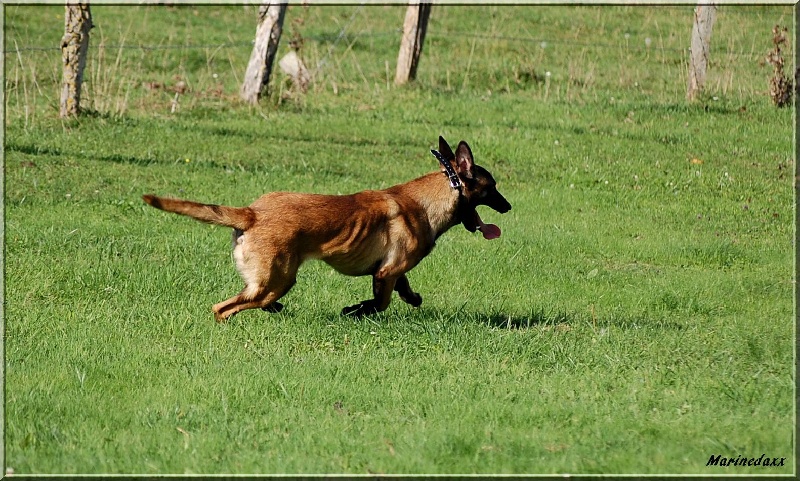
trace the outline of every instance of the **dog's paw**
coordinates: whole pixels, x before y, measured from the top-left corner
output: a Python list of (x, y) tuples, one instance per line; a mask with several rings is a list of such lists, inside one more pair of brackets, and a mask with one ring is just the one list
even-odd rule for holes
[(362, 301), (361, 303), (346, 307), (341, 311), (341, 315), (353, 317), (358, 318), (376, 313), (378, 311), (373, 301), (372, 300)]
[(400, 299), (414, 307), (419, 307), (422, 302), (422, 296), (415, 292), (411, 292), (407, 295), (400, 295)]
[(261, 308), (261, 310), (267, 312), (272, 313), (276, 313), (280, 312), (283, 308), (284, 306), (280, 303), (276, 301), (266, 306)]

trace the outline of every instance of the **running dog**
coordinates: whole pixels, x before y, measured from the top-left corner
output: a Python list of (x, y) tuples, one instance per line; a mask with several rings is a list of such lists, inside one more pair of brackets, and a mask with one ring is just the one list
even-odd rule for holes
[(343, 309), (341, 314), (359, 317), (387, 310), (393, 291), (397, 291), (402, 300), (415, 307), (421, 306), (422, 297), (411, 289), (406, 274), (431, 252), (437, 239), (450, 228), (460, 223), (470, 232), (480, 231), (487, 240), (501, 236), (498, 226), (483, 223), (476, 210), (478, 205), (485, 205), (500, 213), (507, 213), (512, 206), (497, 190), (495, 180), (487, 170), (475, 164), (470, 147), (462, 140), (454, 153), (443, 137), (439, 136), (439, 151), (431, 150), (440, 162), (440, 170), (384, 190), (369, 190), (349, 195), (328, 195), (282, 192), (274, 192), (263, 195), (248, 207), (230, 207), (148, 195), (143, 196), (144, 201), (155, 208), (191, 217), (201, 221), (233, 228), (233, 258), (246, 287), (237, 295), (212, 307), (217, 322), (221, 322), (243, 310), (257, 308), (270, 312), (279, 312), (284, 307), (278, 301), (296, 283), (296, 274), (301, 264), (308, 259), (321, 259), (342, 274), (353, 276), (372, 275), (373, 297)]

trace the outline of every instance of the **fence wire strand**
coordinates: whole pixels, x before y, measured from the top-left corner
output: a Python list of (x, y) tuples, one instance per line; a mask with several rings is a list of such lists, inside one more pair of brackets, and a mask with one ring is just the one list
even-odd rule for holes
[[(560, 39), (537, 38), (509, 35), (487, 35), (471, 32), (441, 32), (429, 31), (427, 37), (440, 39), (465, 38), (481, 41), (501, 41), (536, 44), (543, 48), (552, 45), (604, 49), (646, 51), (655, 50), (661, 52), (687, 53), (690, 48), (666, 47), (656, 46), (654, 41), (648, 42), (649, 38), (635, 39), (646, 45), (633, 45), (634, 38), (627, 36), (616, 44), (600, 42), (583, 42)], [(253, 46), (253, 40), (247, 41), (216, 44), (127, 45), (105, 44), (94, 45), (90, 48), (112, 50), (140, 50), (145, 51), (248, 48)], [(303, 36), (304, 39), (321, 43), (332, 42), (326, 54), (320, 62), (320, 67), (332, 53), (339, 42), (346, 36), (348, 29), (366, 3), (361, 3), (336, 35), (315, 35)], [(27, 52), (53, 52), (60, 51), (60, 46), (23, 46), (2, 51), (6, 55), (16, 55)], [(363, 32), (353, 35), (357, 39), (362, 38), (395, 37), (399, 40), (402, 33), (402, 27), (390, 31), (378, 32)], [(729, 13), (762, 17), (766, 13), (750, 10), (724, 10)], [(759, 54), (752, 52), (720, 50), (716, 52), (736, 56), (751, 57)], [(667, 6), (659, 6), (659, 8), (685, 11), (691, 16), (694, 5), (676, 6)]]
[[(646, 41), (650, 38), (637, 39), (646, 45), (633, 45), (634, 37), (624, 38), (619, 43), (583, 42), (559, 39), (555, 40), (551, 39), (505, 35), (485, 35), (469, 32), (428, 32), (426, 36), (431, 39), (443, 39), (464, 38), (482, 41), (501, 41), (533, 44), (545, 48), (552, 46), (564, 46), (614, 50), (653, 51), (679, 53), (685, 53), (689, 52), (689, 47), (661, 47), (656, 45), (654, 41), (648, 46)], [(170, 50), (220, 49), (241, 48), (252, 48), (253, 42), (233, 42), (218, 44), (150, 45), (125, 45), (107, 44), (92, 45), (92, 49), (119, 50), (138, 50), (147, 51)], [(6, 55), (16, 55), (27, 52), (57, 52), (61, 50), (58, 46), (49, 47), (41, 46), (23, 46), (2, 51)], [(371, 38), (396, 36), (399, 42), (401, 33), (400, 28), (392, 31), (355, 34), (355, 38)], [(347, 36), (346, 31), (350, 21), (339, 33), (331, 44), (327, 53), (320, 62), (321, 66), (332, 53), (339, 41)], [(736, 56), (751, 57), (761, 53), (738, 51), (730, 51), (719, 48), (716, 53), (723, 53)], [(322, 43), (330, 40), (332, 36), (328, 35), (311, 35), (303, 38)]]

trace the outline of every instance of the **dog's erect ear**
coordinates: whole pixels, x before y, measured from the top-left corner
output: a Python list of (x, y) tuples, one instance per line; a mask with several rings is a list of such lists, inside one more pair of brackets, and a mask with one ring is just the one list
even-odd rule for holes
[(472, 179), (473, 177), (474, 162), (472, 153), (470, 148), (465, 141), (461, 141), (457, 148), (455, 156), (458, 172), (468, 179)]
[(454, 160), (455, 156), (452, 151), (452, 150), (446, 140), (441, 136), (439, 136), (439, 151), (445, 160), (450, 161)]

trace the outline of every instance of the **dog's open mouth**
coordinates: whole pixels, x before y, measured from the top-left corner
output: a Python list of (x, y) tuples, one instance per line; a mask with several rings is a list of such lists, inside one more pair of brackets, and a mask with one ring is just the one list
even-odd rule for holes
[(464, 226), (471, 232), (478, 230), (482, 233), (483, 237), (488, 240), (499, 238), (501, 235), (501, 229), (497, 226), (493, 224), (487, 224), (483, 222), (476, 210), (473, 209), (471, 213), (468, 214), (466, 219), (463, 222)]
[(489, 240), (501, 237), (501, 231), (499, 227), (493, 224), (485, 224), (481, 219), (476, 210), (475, 212), (475, 217), (477, 228), (482, 234), (485, 239)]

